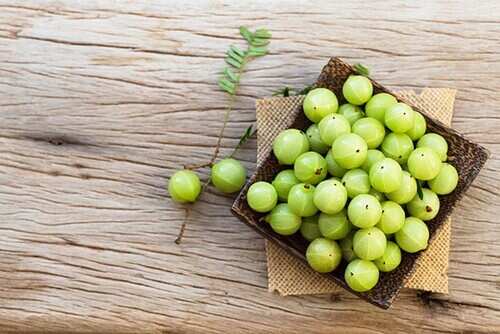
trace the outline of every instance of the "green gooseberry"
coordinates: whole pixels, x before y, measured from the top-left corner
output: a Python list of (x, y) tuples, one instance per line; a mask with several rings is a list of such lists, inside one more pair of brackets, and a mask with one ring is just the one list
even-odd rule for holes
[(344, 82), (342, 91), (345, 98), (348, 102), (354, 105), (361, 105), (367, 102), (372, 96), (373, 91), (373, 87), (371, 81), (367, 77), (359, 75), (352, 75)]
[(253, 183), (248, 190), (247, 195), (247, 203), (254, 211), (262, 213), (270, 211), (275, 207), (277, 203), (278, 197), (277, 193), (274, 187), (269, 183), (262, 181)]
[(234, 159), (230, 158), (226, 158), (213, 165), (211, 172), (211, 180), (215, 187), (219, 190), (225, 193), (231, 193), (238, 192), (242, 188), (245, 183), (247, 174), (245, 167), (238, 161)]
[(281, 235), (289, 236), (297, 232), (301, 227), (301, 217), (292, 212), (289, 207), (287, 203), (282, 203), (274, 207), (270, 214), (269, 222), (273, 231)]
[(310, 243), (306, 251), (306, 258), (308, 263), (312, 269), (320, 273), (327, 273), (332, 271), (336, 269), (340, 263), (342, 258), (342, 254), (340, 248), (336, 242), (325, 238), (318, 238)]
[(427, 248), (429, 237), (429, 231), (427, 226), (421, 219), (414, 217), (407, 217), (403, 226), (399, 231), (395, 233), (395, 239), (400, 248), (409, 253), (415, 253), (419, 251)]
[(199, 195), (201, 191), (201, 184), (199, 178), (195, 172), (188, 170), (181, 170), (174, 173), (171, 177), (168, 183), (168, 191), (172, 199), (176, 202), (180, 203), (195, 202)]
[(315, 88), (308, 92), (304, 100), (303, 105), (304, 112), (307, 118), (314, 123), (318, 123), (321, 119), (330, 114), (337, 112), (338, 106), (338, 101), (336, 96), (333, 92), (328, 89), (324, 88)]

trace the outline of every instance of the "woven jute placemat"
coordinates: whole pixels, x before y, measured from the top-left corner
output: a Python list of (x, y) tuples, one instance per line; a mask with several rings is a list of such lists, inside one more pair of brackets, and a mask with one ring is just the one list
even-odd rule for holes
[[(335, 283), (326, 277), (319, 274), (272, 242), (266, 241), (266, 245), (268, 268), (268, 290), (276, 291), (282, 295), (295, 295), (332, 293), (343, 289)], [(442, 293), (448, 293), (448, 278), (447, 274), (449, 257), (451, 221), (449, 218), (436, 233), (436, 237), (418, 262), (416, 270), (405, 286), (409, 288)], [(294, 96), (290, 97), (275, 97), (258, 100), (256, 104), (257, 113), (258, 143), (257, 160), (259, 164), (272, 148), (272, 142), (279, 132), (289, 127), (294, 117), (293, 112), (303, 102), (303, 96)], [(406, 99), (430, 115), (444, 123), (450, 126), (452, 117), (456, 90), (444, 88), (426, 88), (419, 95), (411, 90), (395, 92), (400, 96)]]

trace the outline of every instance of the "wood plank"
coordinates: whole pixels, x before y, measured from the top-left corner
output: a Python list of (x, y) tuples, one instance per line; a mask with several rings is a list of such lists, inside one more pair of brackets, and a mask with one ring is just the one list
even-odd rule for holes
[[(98, 1), (10, 1), (0, 1), (0, 255), (0, 330), (108, 332), (138, 331), (153, 332), (329, 332), (334, 328), (341, 332), (377, 333), (386, 330), (409, 333), (438, 332), (494, 333), (500, 331), (500, 233), (496, 225), (499, 206), (500, 100), (500, 24), (498, 2), (423, 1), (405, 5), (395, 1), (333, 3), (279, 1), (246, 3), (153, 1), (116, 2)], [(267, 26), (273, 33), (271, 54), (249, 65), (238, 104), (224, 136), (222, 154), (229, 153), (244, 129), (255, 121), (254, 101), (285, 85), (300, 87), (313, 81), (328, 58), (333, 55), (371, 66), (375, 79), (392, 88), (452, 87), (458, 89), (454, 127), (488, 148), (493, 155), (454, 215), (449, 295), (428, 295), (406, 290), (390, 311), (381, 311), (345, 293), (333, 296), (280, 297), (267, 292), (265, 255), (261, 238), (230, 215), (231, 198), (209, 188), (194, 208), (181, 246), (173, 243), (184, 216), (183, 208), (168, 200), (165, 185), (167, 177), (184, 164), (205, 162), (213, 150), (227, 101), (214, 82), (223, 64), (223, 54), (230, 43), (239, 43), (238, 25)], [(252, 172), (255, 166), (255, 141), (249, 142), (238, 156)]]

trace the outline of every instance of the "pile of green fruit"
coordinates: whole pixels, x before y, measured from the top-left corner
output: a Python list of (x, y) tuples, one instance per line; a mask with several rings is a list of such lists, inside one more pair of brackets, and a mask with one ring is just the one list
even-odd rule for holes
[(338, 99), (332, 91), (324, 88), (312, 89), (303, 101), (303, 112), (313, 124), (304, 132), (297, 129), (285, 129), (274, 139), (273, 152), (279, 163), (290, 167), (279, 172), (271, 183), (261, 181), (251, 185), (247, 194), (247, 202), (252, 209), (260, 213), (267, 213), (265, 220), (277, 234), (288, 236), (299, 231), (309, 243), (306, 254), (309, 265), (318, 272), (327, 273), (335, 270), (343, 259), (348, 262), (344, 275), (345, 280), (351, 289), (362, 292), (372, 289), (379, 281), (379, 272), (390, 272), (401, 264), (402, 252), (414, 253), (426, 249), (430, 233), (425, 222), (435, 218), (440, 208), (439, 195), (450, 194), (458, 183), (458, 172), (447, 160), (448, 143), (441, 135), (426, 132), (427, 125), (424, 117), (405, 103), (398, 102), (394, 96), (384, 93), (374, 95), (371, 81), (365, 76), (352, 75), (343, 84), (343, 96), (349, 102), (338, 107)]

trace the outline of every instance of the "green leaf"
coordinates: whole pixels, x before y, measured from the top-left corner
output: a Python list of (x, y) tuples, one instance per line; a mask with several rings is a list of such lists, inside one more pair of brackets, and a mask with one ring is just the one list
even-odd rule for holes
[(232, 45), (231, 47), (230, 45), (230, 50), (231, 50), (235, 53), (239, 55), (241, 57), (245, 57), (245, 52), (240, 49), (236, 46)]
[(286, 87), (277, 90), (273, 92), (272, 96), (282, 96), (287, 97), (294, 94), (292, 94), (294, 90), (294, 89), (287, 86), (284, 86)]
[(266, 47), (256, 47), (250, 46), (246, 55), (256, 57), (265, 55), (268, 52)]
[(244, 26), (240, 26), (240, 33), (245, 40), (249, 43), (251, 44), (252, 40), (253, 40), (253, 36), (251, 32)]
[(370, 72), (369, 68), (360, 63), (358, 63), (353, 66), (354, 68), (360, 75), (365, 76), (369, 76)]
[(251, 43), (252, 46), (256, 46), (256, 47), (260, 46), (264, 46), (268, 44), (269, 44), (270, 41), (267, 39), (258, 38), (254, 38)]
[(298, 95), (305, 95), (309, 93), (309, 91), (310, 91), (314, 88), (313, 85), (308, 85), (298, 92)]
[(420, 199), (423, 200), (423, 196), (422, 185), (420, 180), (417, 180), (417, 193)]
[(226, 63), (228, 63), (228, 64), (233, 66), (239, 69), (239, 67), (240, 69), (242, 65), (241, 63), (237, 61), (232, 58), (228, 57), (225, 58)]
[(262, 38), (267, 39), (271, 38), (272, 35), (271, 34), (267, 29), (263, 28), (259, 29), (257, 29), (254, 34), (254, 37), (258, 38)]
[(220, 88), (230, 94), (233, 95), (235, 94), (235, 87), (234, 83), (224, 78), (221, 78), (218, 82)]
[(239, 82), (239, 76), (234, 73), (230, 68), (225, 68), (224, 71), (225, 76), (231, 80), (231, 81), (236, 83)]
[(257, 129), (253, 130), (253, 124), (248, 127), (245, 130), (243, 134), (240, 138), (239, 142), (235, 148), (230, 156), (231, 157), (235, 154), (240, 147), (247, 142), (249, 138), (250, 138), (255, 134), (256, 130)]
[(244, 61), (244, 57), (241, 56), (235, 52), (230, 49), (229, 51), (228, 49), (227, 55), (240, 63), (242, 63)]

